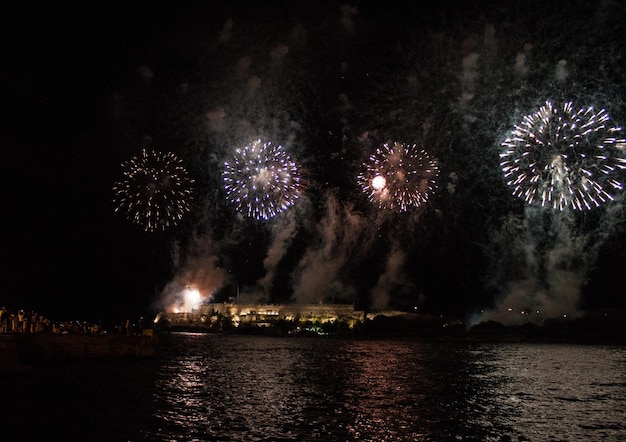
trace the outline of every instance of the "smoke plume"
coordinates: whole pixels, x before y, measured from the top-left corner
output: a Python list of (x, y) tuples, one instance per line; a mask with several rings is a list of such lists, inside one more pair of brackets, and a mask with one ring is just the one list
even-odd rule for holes
[(263, 262), (266, 274), (257, 282), (262, 288), (266, 297), (269, 298), (269, 294), (272, 288), (277, 266), (287, 251), (297, 231), (297, 224), (295, 218), (294, 211), (289, 211), (279, 214), (271, 228), (271, 233), (272, 241), (268, 249), (267, 254)]
[(485, 311), (477, 322), (492, 320), (505, 324), (542, 323), (549, 318), (574, 318), (581, 315), (579, 308), (582, 290), (597, 259), (600, 248), (615, 224), (611, 217), (612, 210), (604, 211), (602, 220), (594, 228), (583, 229), (572, 211), (549, 211), (527, 206), (522, 218), (509, 216), (498, 233), (494, 236), (495, 254), (492, 258), (494, 262), (494, 286), (500, 290), (501, 296), (492, 309)]
[(329, 195), (326, 202), (324, 215), (317, 225), (317, 233), (319, 237), (319, 241), (311, 245), (305, 253), (296, 270), (296, 282), (294, 288), (293, 299), (300, 303), (319, 303), (327, 299), (334, 299), (335, 295), (343, 298), (353, 295), (353, 289), (342, 281), (340, 273), (354, 249), (365, 223), (365, 219), (359, 214), (352, 212), (350, 206), (342, 207), (334, 195)]
[(383, 310), (388, 307), (390, 299), (390, 293), (399, 288), (405, 291), (412, 285), (406, 276), (403, 268), (406, 261), (406, 253), (395, 243), (392, 249), (387, 256), (385, 270), (380, 276), (375, 286), (371, 292), (371, 306), (373, 310)]

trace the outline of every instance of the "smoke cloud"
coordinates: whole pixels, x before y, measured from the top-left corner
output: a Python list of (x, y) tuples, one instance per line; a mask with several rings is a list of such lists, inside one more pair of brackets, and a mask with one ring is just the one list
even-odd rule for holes
[(295, 218), (294, 211), (288, 211), (285, 213), (281, 213), (271, 227), (272, 237), (272, 241), (268, 249), (268, 251), (263, 263), (266, 273), (259, 281), (258, 283), (262, 288), (266, 297), (269, 298), (275, 275), (276, 268), (289, 248), (297, 231), (297, 223)]
[(299, 303), (319, 303), (337, 296), (344, 298), (354, 296), (354, 289), (343, 281), (340, 274), (341, 269), (345, 266), (356, 244), (365, 224), (365, 219), (359, 214), (352, 211), (350, 206), (342, 207), (335, 195), (329, 195), (326, 201), (324, 215), (317, 225), (317, 233), (319, 237), (319, 241), (311, 245), (305, 253), (296, 270), (296, 281), (292, 298)]
[(406, 253), (400, 249), (398, 245), (394, 244), (393, 248), (387, 256), (385, 270), (380, 276), (375, 286), (371, 292), (371, 306), (373, 310), (383, 310), (388, 307), (391, 293), (399, 289), (405, 291), (411, 288), (412, 285), (404, 273), (404, 267), (406, 260)]
[(495, 254), (492, 258), (494, 263), (494, 283), (502, 295), (493, 308), (482, 313), (477, 322), (492, 320), (505, 324), (542, 323), (549, 318), (574, 318), (583, 314), (579, 309), (582, 291), (593, 268), (602, 245), (617, 223), (612, 213), (622, 213), (615, 209), (605, 211), (601, 221), (594, 228), (584, 229), (571, 211), (545, 211), (539, 208), (527, 206), (522, 218), (511, 216), (506, 220), (498, 233), (494, 235)]

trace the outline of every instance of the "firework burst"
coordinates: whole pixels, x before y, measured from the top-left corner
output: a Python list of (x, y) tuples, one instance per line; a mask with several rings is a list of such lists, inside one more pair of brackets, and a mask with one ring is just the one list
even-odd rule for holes
[(380, 208), (403, 211), (418, 207), (425, 203), (436, 187), (436, 179), (439, 172), (437, 160), (429, 155), (425, 150), (417, 149), (416, 145), (409, 146), (394, 141), (393, 147), (386, 143), (373, 154), (363, 166), (364, 170), (358, 177), (358, 181), (364, 193), (366, 193), (371, 201), (378, 204)]
[(113, 186), (115, 211), (124, 213), (135, 223), (142, 226), (146, 231), (164, 230), (177, 224), (190, 209), (189, 204), (193, 180), (190, 179), (181, 159), (170, 152), (163, 153), (144, 149), (140, 155), (122, 163), (122, 178)]
[(241, 213), (258, 220), (262, 219), (266, 220), (295, 204), (302, 191), (298, 165), (285, 152), (281, 146), (259, 140), (237, 149), (231, 160), (224, 163), (223, 179), (228, 201), (234, 205)]
[(623, 188), (619, 177), (626, 169), (626, 139), (618, 138), (621, 128), (610, 126), (610, 118), (604, 109), (597, 112), (591, 107), (575, 110), (571, 101), (557, 107), (549, 101), (536, 112), (524, 117), (502, 144), (501, 165), (507, 184), (513, 188), (513, 194), (531, 204), (562, 210), (569, 208), (577, 210), (588, 210), (614, 199), (615, 194)]

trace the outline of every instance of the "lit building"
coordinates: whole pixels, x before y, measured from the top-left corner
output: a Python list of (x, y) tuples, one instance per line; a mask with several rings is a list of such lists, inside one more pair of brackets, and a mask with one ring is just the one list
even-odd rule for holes
[(158, 312), (154, 322), (172, 327), (199, 328), (197, 329), (210, 328), (218, 321), (228, 319), (234, 327), (247, 326), (269, 327), (274, 323), (281, 320), (299, 323), (311, 322), (320, 324), (336, 322), (342, 322), (351, 327), (365, 319), (365, 313), (361, 311), (356, 311), (353, 304), (247, 304), (225, 303), (209, 303), (200, 305), (189, 312)]

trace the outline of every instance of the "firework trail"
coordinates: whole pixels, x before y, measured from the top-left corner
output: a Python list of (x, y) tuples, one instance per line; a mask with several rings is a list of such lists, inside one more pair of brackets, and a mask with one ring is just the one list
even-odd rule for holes
[(364, 171), (358, 175), (358, 181), (364, 193), (368, 195), (370, 201), (377, 204), (381, 208), (405, 212), (412, 208), (416, 208), (427, 202), (430, 195), (436, 187), (436, 180), (439, 171), (436, 159), (432, 158), (426, 151), (417, 149), (415, 145), (410, 146), (396, 142), (391, 147), (387, 142), (374, 153), (364, 165)]
[(242, 148), (238, 148), (230, 161), (224, 163), (223, 179), (228, 201), (234, 205), (239, 212), (258, 220), (266, 220), (271, 218), (295, 204), (302, 191), (298, 166), (285, 152), (281, 146), (259, 140)]
[(626, 169), (626, 139), (618, 138), (621, 128), (611, 126), (609, 116), (604, 109), (597, 112), (591, 107), (575, 110), (570, 101), (558, 107), (548, 101), (537, 112), (524, 117), (502, 144), (504, 151), (500, 154), (502, 170), (509, 186), (513, 187), (513, 194), (531, 204), (562, 210), (569, 208), (577, 210), (588, 210), (614, 200), (615, 194), (624, 188), (618, 176)]
[(147, 231), (165, 230), (170, 227), (176, 225), (190, 209), (189, 203), (192, 191), (193, 180), (189, 177), (181, 159), (171, 152), (148, 151), (144, 149), (140, 155), (122, 163), (122, 178), (113, 185), (115, 211), (125, 213), (130, 220), (141, 226)]

